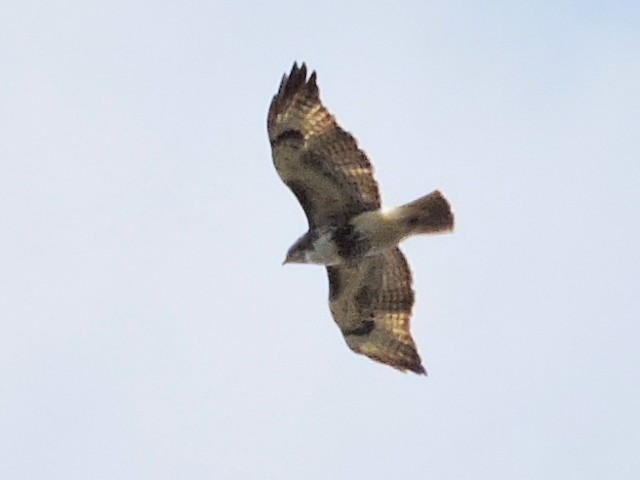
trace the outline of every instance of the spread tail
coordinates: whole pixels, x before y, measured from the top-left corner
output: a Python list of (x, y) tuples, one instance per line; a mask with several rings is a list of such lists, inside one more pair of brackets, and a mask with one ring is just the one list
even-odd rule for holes
[(406, 236), (418, 234), (434, 234), (447, 232), (452, 230), (454, 225), (454, 217), (450, 207), (449, 203), (440, 192), (436, 190), (421, 198), (397, 208), (394, 212), (394, 217), (403, 225), (406, 232)]

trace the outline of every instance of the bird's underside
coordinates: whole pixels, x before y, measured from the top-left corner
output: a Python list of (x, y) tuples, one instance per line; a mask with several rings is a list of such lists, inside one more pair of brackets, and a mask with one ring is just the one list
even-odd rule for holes
[(320, 101), (315, 71), (307, 78), (306, 66), (294, 64), (290, 74), (284, 76), (277, 93), (272, 100), (268, 115), (268, 130), (275, 167), (282, 180), (292, 191), (305, 211), (310, 230), (291, 247), (284, 263), (314, 263), (326, 265), (329, 281), (329, 301), (332, 314), (351, 350), (403, 371), (426, 373), (409, 329), (414, 297), (411, 273), (405, 258), (397, 246), (401, 240), (411, 235), (449, 231), (453, 228), (453, 215), (445, 198), (437, 190), (413, 202), (386, 212), (381, 212), (379, 191), (370, 162), (351, 134), (343, 130)]

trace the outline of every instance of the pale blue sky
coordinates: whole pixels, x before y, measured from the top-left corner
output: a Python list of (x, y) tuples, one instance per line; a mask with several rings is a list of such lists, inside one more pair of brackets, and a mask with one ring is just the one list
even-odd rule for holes
[[(0, 479), (488, 479), (640, 479), (640, 213), (640, 5), (636, 2), (40, 2), (22, 1), (1, 8), (0, 33)], [(412, 329), (430, 376), (405, 375), (351, 353), (329, 315), (325, 271), (315, 266), (280, 266), (285, 252), (306, 227), (301, 208), (273, 171), (265, 126), (266, 110), (283, 74), (296, 59), (317, 70), (323, 100), (373, 160), (385, 203), (396, 206), (439, 187), (451, 199), (458, 221), (455, 235), (412, 239), (403, 247), (413, 267), (417, 299)]]

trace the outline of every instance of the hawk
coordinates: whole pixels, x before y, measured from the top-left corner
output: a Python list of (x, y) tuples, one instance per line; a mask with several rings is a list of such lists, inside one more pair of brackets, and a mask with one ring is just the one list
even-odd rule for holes
[(294, 243), (288, 252), (284, 263), (308, 263), (326, 266), (329, 282), (329, 303), (331, 312), (349, 347), (356, 352), (400, 370), (426, 374), (409, 329), (414, 299), (411, 270), (397, 244), (411, 235), (444, 233), (453, 229), (454, 220), (449, 203), (438, 190), (409, 203), (389, 210), (383, 210), (377, 183), (374, 178), (372, 165), (351, 134), (342, 129), (320, 100), (315, 71), (308, 78), (306, 66), (294, 64), (289, 75), (285, 74), (269, 108), (267, 124), (274, 165), (280, 177), (298, 199), (308, 220), (308, 231)]

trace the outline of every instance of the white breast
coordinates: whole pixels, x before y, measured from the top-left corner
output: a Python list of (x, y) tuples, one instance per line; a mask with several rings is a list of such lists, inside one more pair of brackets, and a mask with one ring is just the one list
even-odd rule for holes
[(332, 239), (331, 232), (327, 231), (321, 234), (313, 243), (312, 249), (304, 253), (305, 254), (307, 262), (324, 265), (334, 265), (342, 263), (342, 259), (338, 254), (336, 246)]

